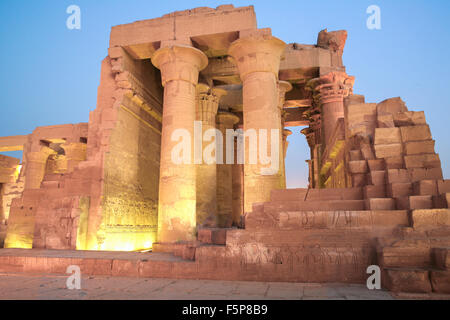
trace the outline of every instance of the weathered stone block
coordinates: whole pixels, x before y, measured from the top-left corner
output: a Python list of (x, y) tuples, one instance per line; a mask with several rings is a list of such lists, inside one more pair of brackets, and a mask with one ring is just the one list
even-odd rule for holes
[(412, 183), (391, 183), (387, 185), (387, 196), (391, 198), (396, 198), (405, 197), (409, 196), (413, 194), (413, 188)]
[(411, 182), (411, 179), (408, 170), (404, 169), (389, 169), (388, 172), (388, 183), (392, 184), (395, 183), (407, 183)]
[(378, 198), (385, 198), (386, 196), (386, 189), (385, 185), (368, 185), (363, 187), (363, 191), (364, 197), (365, 199)]
[(386, 171), (384, 170), (380, 171), (372, 171), (368, 174), (369, 180), (369, 184), (376, 185), (385, 185), (386, 181)]
[(434, 195), (438, 195), (438, 188), (437, 181), (435, 180), (424, 180), (420, 181), (417, 181), (413, 183), (414, 194), (417, 195), (430, 195), (430, 196)]
[(419, 112), (407, 111), (409, 112), (401, 112), (394, 114), (393, 115), (393, 120), (396, 126), (400, 127), (405, 126), (410, 126), (425, 125), (426, 123), (425, 115), (423, 111)]
[(408, 110), (404, 101), (399, 97), (395, 97), (395, 98), (386, 99), (377, 105), (377, 115), (386, 114), (396, 114), (400, 112), (404, 112), (408, 111)]
[(433, 270), (429, 273), (431, 273), (431, 281), (432, 287), (434, 292), (444, 294), (450, 294), (450, 270), (443, 270), (437, 271)]
[(394, 199), (384, 198), (373, 198), (371, 199), (367, 199), (366, 202), (366, 210), (371, 210), (375, 211), (380, 210), (395, 210), (396, 206), (395, 205), (395, 201)]
[(366, 185), (367, 183), (367, 179), (366, 174), (352, 174), (351, 176), (352, 182), (352, 186), (355, 187), (361, 187)]
[(361, 151), (363, 158), (363, 159), (367, 160), (371, 160), (375, 159), (375, 155), (373, 150), (371, 146), (372, 145), (367, 144), (363, 144), (362, 146), (361, 144)]
[(435, 266), (443, 270), (448, 269), (450, 270), (450, 248), (445, 247), (447, 248), (433, 248), (432, 250), (432, 254)]
[(386, 169), (385, 160), (383, 159), (378, 159), (376, 160), (368, 160), (368, 164), (370, 171), (379, 171), (384, 170)]
[(393, 144), (382, 144), (374, 145), (375, 150), (375, 154), (378, 159), (400, 156), (403, 154), (403, 148), (401, 143), (397, 143)]
[(404, 143), (404, 151), (406, 155), (428, 154), (434, 154), (435, 152), (435, 141), (433, 140), (428, 140), (426, 141), (418, 141), (408, 142)]
[(386, 269), (386, 282), (387, 289), (394, 292), (429, 293), (432, 291), (432, 288), (429, 275), (429, 271), (422, 269), (412, 269), (394, 268)]
[(406, 168), (440, 168), (441, 164), (440, 159), (438, 154), (425, 154), (423, 155), (413, 155), (405, 156), (405, 164)]
[(361, 160), (357, 161), (349, 161), (348, 166), (349, 164), (349, 172), (353, 174), (363, 173), (367, 173), (368, 172), (368, 168), (367, 161), (365, 160)]
[(377, 124), (378, 128), (394, 128), (395, 126), (392, 114), (381, 114), (377, 116)]
[(450, 180), (441, 180), (437, 182), (438, 184), (438, 192), (439, 194), (450, 193)]
[(363, 160), (361, 150), (351, 150), (350, 152), (349, 150), (349, 155), (350, 161), (356, 161)]
[(375, 139), (374, 141), (375, 145), (379, 145), (394, 144), (401, 143), (402, 141), (401, 139), (400, 128), (396, 128), (394, 127), (392, 128), (379, 128), (375, 129)]
[(414, 126), (402, 127), (400, 128), (401, 132), (402, 140), (404, 143), (414, 141), (423, 141), (432, 140), (432, 137), (430, 129), (428, 125), (422, 125), (420, 126)]
[(412, 182), (414, 182), (422, 180), (442, 180), (443, 178), (442, 169), (440, 168), (432, 168), (428, 169), (424, 168), (413, 168), (409, 169), (406, 170), (408, 170), (411, 181)]
[(450, 226), (450, 209), (429, 209), (427, 210), (412, 210), (412, 216), (413, 226), (416, 230), (416, 228), (428, 228), (437, 227)]
[(404, 157), (402, 156), (399, 156), (395, 157), (385, 158), (386, 169), (403, 169), (405, 168), (404, 163)]
[(410, 196), (409, 199), (409, 208), (410, 210), (427, 209), (432, 209), (433, 205), (432, 196)]
[(404, 197), (399, 197), (395, 198), (396, 205), (396, 209), (399, 210), (409, 210), (409, 196), (402, 196)]

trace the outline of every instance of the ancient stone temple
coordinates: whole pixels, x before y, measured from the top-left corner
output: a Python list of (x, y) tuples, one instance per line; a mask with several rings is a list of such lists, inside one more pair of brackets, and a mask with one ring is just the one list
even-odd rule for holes
[[(435, 153), (434, 142), (423, 112), (410, 111), (400, 98), (391, 98), (379, 103), (367, 103), (363, 95), (353, 93), (354, 77), (347, 74), (342, 60), (347, 31), (320, 31), (316, 45), (286, 44), (268, 29), (258, 29), (254, 8), (225, 5), (215, 9), (201, 8), (168, 14), (160, 18), (112, 27), (109, 54), (103, 61), (96, 109), (90, 114), (88, 123), (43, 127), (38, 128), (28, 135), (0, 138), (0, 151), (23, 150), (23, 161), (0, 155), (0, 233), (5, 249), (0, 250), (0, 271), (7, 270), (62, 272), (76, 258), (45, 258), (45, 262), (26, 263), (35, 249), (90, 251), (152, 251), (139, 260), (110, 259), (78, 260), (83, 273), (152, 277), (311, 282), (366, 282), (368, 266), (381, 266), (383, 286), (393, 291), (450, 293), (450, 180), (444, 180), (439, 155)], [(309, 189), (286, 189), (285, 157), (291, 132), (287, 128), (298, 127), (308, 141), (310, 153), (309, 168)], [(277, 155), (274, 163), (252, 161), (252, 142), (260, 141), (262, 130), (273, 132), (263, 144), (266, 154)], [(174, 162), (174, 152), (184, 138), (179, 128), (191, 138), (180, 162)], [(208, 153), (211, 141), (218, 141), (221, 135), (224, 144), (215, 144), (215, 161), (204, 161), (201, 156)], [(174, 254), (178, 259), (146, 258), (158, 253)], [(13, 248), (34, 249), (11, 251), (5, 255), (1, 253)]]

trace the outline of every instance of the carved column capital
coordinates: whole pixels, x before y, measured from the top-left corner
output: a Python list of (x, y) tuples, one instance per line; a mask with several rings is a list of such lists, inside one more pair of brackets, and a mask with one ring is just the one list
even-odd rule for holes
[(196, 115), (197, 120), (201, 121), (214, 127), (215, 127), (216, 117), (220, 100), (222, 96), (226, 95), (227, 91), (223, 89), (217, 88), (211, 88), (205, 84), (202, 83), (197, 85), (197, 91), (196, 98), (197, 102)]
[(279, 107), (282, 111), (283, 110), (285, 103), (285, 101), (286, 93), (292, 90), (293, 87), (292, 87), (291, 83), (290, 83), (286, 81), (278, 81), (279, 102)]
[(193, 47), (182, 45), (174, 45), (172, 46), (164, 47), (157, 50), (153, 55), (151, 60), (154, 66), (161, 70), (162, 84), (164, 87), (168, 81), (183, 80), (195, 85), (198, 83), (198, 77), (199, 71), (203, 70), (208, 65), (208, 58), (203, 52)]
[(281, 57), (286, 47), (286, 43), (279, 39), (263, 32), (259, 33), (258, 32), (239, 39), (232, 43), (229, 49), (229, 53), (234, 59), (238, 67), (241, 79), (244, 80), (250, 74), (256, 72), (269, 72), (274, 74), (277, 79), (279, 71)]
[(230, 112), (222, 111), (220, 111), (217, 115), (217, 123), (225, 125), (223, 126), (230, 129), (236, 124), (239, 123), (240, 120), (238, 116)]
[(313, 91), (316, 99), (322, 104), (333, 102), (342, 102), (344, 98), (348, 96), (353, 94), (353, 87), (355, 79), (353, 76), (349, 76), (344, 72), (333, 71), (326, 74), (320, 77), (321, 78), (312, 79), (308, 84), (309, 89)]

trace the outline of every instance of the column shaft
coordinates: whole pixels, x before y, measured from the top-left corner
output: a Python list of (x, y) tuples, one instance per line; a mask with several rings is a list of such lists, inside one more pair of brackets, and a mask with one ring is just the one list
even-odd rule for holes
[[(196, 88), (199, 73), (207, 64), (207, 58), (202, 52), (194, 48), (186, 46), (173, 46), (160, 48), (152, 58), (153, 64), (161, 70), (162, 80), (164, 87), (163, 120), (161, 148), (159, 197), (158, 226), (158, 237), (160, 243), (195, 240), (196, 222), (196, 172), (193, 154), (194, 130), (194, 122), (196, 118)], [(184, 135), (181, 139), (186, 147), (182, 152), (188, 152), (188, 161), (180, 164), (174, 161), (172, 153), (176, 146), (180, 144), (180, 140), (172, 142), (172, 134), (178, 129), (184, 129)]]

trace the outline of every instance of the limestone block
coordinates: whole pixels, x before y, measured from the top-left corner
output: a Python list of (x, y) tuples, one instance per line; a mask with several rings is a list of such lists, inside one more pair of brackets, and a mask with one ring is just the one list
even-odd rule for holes
[(443, 270), (448, 269), (450, 270), (450, 248), (433, 248), (432, 251), (432, 255), (434, 259), (435, 266)]
[(397, 97), (393, 98), (387, 99), (377, 104), (377, 113), (378, 115), (387, 114), (395, 114), (400, 112), (404, 112), (408, 111), (405, 103), (400, 97)]
[(392, 114), (381, 114), (377, 116), (377, 124), (378, 128), (394, 128), (395, 126)]
[(377, 120), (376, 117), (376, 104), (372, 103), (371, 104), (366, 103), (362, 104), (353, 104), (345, 106), (346, 122), (346, 128), (348, 131), (348, 136), (350, 137), (356, 135), (369, 136), (373, 135)]
[(423, 111), (419, 112), (407, 111), (409, 112), (401, 112), (394, 114), (393, 115), (393, 120), (396, 126), (400, 127), (405, 126), (409, 126), (426, 125), (426, 121), (424, 112)]
[(421, 125), (419, 126), (412, 126), (402, 127), (400, 128), (401, 132), (402, 140), (404, 143), (414, 141), (423, 141), (432, 140), (432, 137), (430, 129), (428, 125)]
[(395, 143), (393, 144), (379, 144), (374, 146), (375, 150), (376, 157), (379, 159), (384, 158), (388, 158), (400, 156), (403, 154), (403, 150), (402, 145), (401, 143)]
[(423, 180), (421, 181), (417, 181), (413, 183), (413, 186), (414, 194), (423, 196), (427, 195), (431, 196), (434, 195), (438, 195), (438, 188), (437, 181), (435, 180)]
[(439, 168), (416, 168), (406, 169), (408, 170), (411, 181), (412, 182), (414, 182), (422, 180), (442, 180), (443, 178), (442, 170), (439, 166)]
[(428, 154), (434, 154), (435, 152), (435, 141), (433, 140), (427, 140), (425, 141), (418, 141), (408, 142), (404, 143), (404, 150), (406, 155)]
[(387, 185), (387, 196), (393, 198), (397, 198), (410, 196), (414, 193), (412, 183), (391, 183)]
[(385, 198), (386, 196), (386, 189), (385, 185), (368, 185), (363, 187), (363, 191), (364, 197), (365, 199), (378, 198)]
[(437, 182), (438, 184), (438, 190), (439, 194), (450, 193), (450, 180), (441, 180)]
[(441, 164), (440, 159), (438, 154), (426, 154), (422, 155), (415, 155), (405, 156), (405, 165), (407, 169), (412, 168), (440, 168)]
[(367, 183), (367, 179), (366, 174), (362, 173), (364, 174), (352, 174), (351, 176), (352, 182), (352, 186), (355, 187), (361, 187), (366, 185)]
[(363, 159), (368, 160), (373, 160), (375, 159), (375, 155), (373, 150), (371, 146), (372, 145), (367, 144), (363, 144), (362, 146), (361, 144), (361, 151), (363, 158)]
[(375, 131), (375, 139), (374, 144), (376, 145), (393, 144), (397, 144), (402, 142), (401, 138), (400, 129), (401, 128), (376, 128)]
[(370, 171), (379, 171), (384, 170), (386, 169), (385, 160), (383, 159), (378, 159), (376, 160), (368, 160), (368, 164)]
[(380, 171), (372, 171), (368, 174), (369, 180), (369, 184), (376, 185), (385, 185), (386, 181), (386, 171), (384, 170)]
[(357, 161), (349, 161), (348, 166), (349, 164), (349, 172), (353, 174), (363, 173), (367, 173), (368, 172), (368, 168), (367, 161), (365, 160), (361, 160)]
[(390, 184), (397, 183), (407, 183), (411, 182), (411, 179), (408, 170), (404, 169), (389, 169), (388, 172), (388, 183), (392, 183)]
[(402, 156), (395, 156), (397, 157), (392, 157), (384, 158), (384, 160), (386, 164), (386, 169), (401, 169), (405, 168), (404, 163), (404, 157)]
[(380, 210), (395, 210), (395, 201), (394, 199), (384, 198), (373, 198), (371, 199), (367, 199), (366, 202), (366, 210), (371, 210), (375, 211)]
[(431, 281), (432, 287), (434, 292), (444, 294), (450, 294), (450, 270), (441, 270), (437, 271), (433, 270), (429, 273), (431, 273)]
[(396, 209), (399, 210), (409, 210), (409, 196), (402, 196), (404, 197), (399, 197), (395, 198), (396, 204)]
[(450, 226), (450, 209), (425, 209), (421, 210), (412, 210), (412, 216), (413, 226), (415, 229), (420, 228), (428, 228), (437, 227)]
[[(447, 199), (447, 194), (439, 194), (441, 195), (436, 195), (432, 196), (433, 200), (433, 208), (447, 208), (449, 207)], [(449, 193), (448, 195), (450, 195)], [(449, 199), (450, 201), (450, 198)]]
[(433, 205), (432, 196), (410, 196), (409, 199), (409, 210), (426, 209), (432, 209)]
[(363, 159), (362, 155), (361, 150), (351, 150), (350, 152), (349, 150), (349, 155), (350, 161), (352, 161), (363, 160)]
[(410, 269), (390, 268), (385, 270), (387, 289), (393, 291), (393, 292), (430, 293), (432, 290), (431, 284), (429, 276), (429, 271), (422, 269)]

